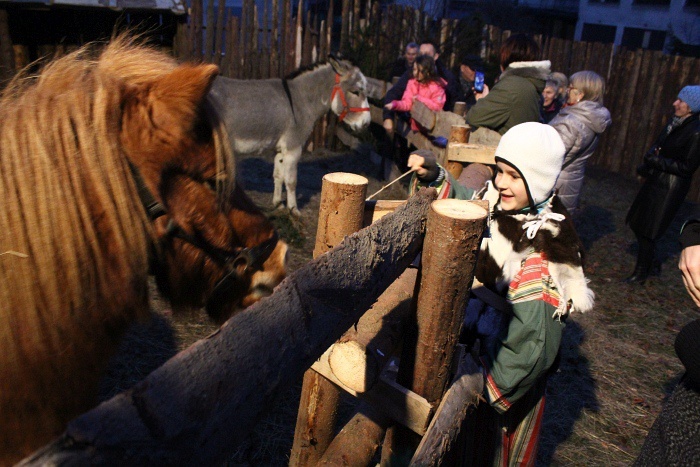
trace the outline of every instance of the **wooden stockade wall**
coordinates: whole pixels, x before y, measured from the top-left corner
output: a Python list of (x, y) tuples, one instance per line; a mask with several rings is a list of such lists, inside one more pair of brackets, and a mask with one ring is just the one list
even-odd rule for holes
[[(464, 29), (459, 20), (434, 20), (415, 9), (393, 5), (381, 10), (378, 2), (355, 0), (335, 0), (342, 13), (341, 29), (332, 29), (334, 0), (324, 17), (302, 12), (301, 6), (293, 16), (289, 0), (268, 0), (261, 17), (252, 0), (245, 0), (242, 17), (229, 16), (223, 7), (197, 0), (193, 4), (189, 22), (181, 24), (175, 43), (175, 53), (179, 58), (211, 61), (220, 65), (224, 75), (239, 78), (282, 77), (297, 68), (326, 57), (328, 53), (340, 51), (351, 57), (366, 75), (385, 80), (386, 66), (399, 56), (407, 43), (429, 37), (437, 39), (442, 50), (442, 59), (449, 66), (458, 65), (460, 55), (467, 51), (460, 49), (458, 38)], [(613, 125), (604, 135), (590, 163), (628, 177), (634, 177), (636, 167), (663, 127), (671, 111), (671, 104), (681, 87), (698, 80), (700, 73), (700, 58), (665, 55), (660, 51), (630, 50), (611, 44), (572, 41), (535, 35), (542, 47), (542, 58), (552, 60), (552, 71), (561, 71), (568, 76), (579, 70), (594, 70), (606, 79), (605, 105), (612, 113)], [(482, 55), (491, 63), (497, 63), (498, 48), (511, 33), (489, 25), (483, 29)], [(334, 119), (326, 117), (317, 127), (312, 137), (313, 147), (334, 144)], [(688, 197), (691, 201), (700, 202), (700, 175), (694, 182)], [(212, 32), (209, 36), (202, 25), (205, 14)]]
[[(221, 2), (194, 0), (189, 14), (179, 25), (173, 44), (174, 53), (180, 60), (201, 60), (218, 64), (225, 76), (246, 79), (283, 77), (297, 68), (325, 58), (330, 52), (341, 52), (356, 63), (367, 76), (386, 80), (386, 67), (399, 56), (407, 43), (431, 37), (441, 44), (443, 62), (451, 66), (458, 64), (460, 55), (468, 51), (477, 52), (478, 47), (465, 50), (465, 31), (475, 32), (473, 23), (446, 19), (434, 20), (416, 9), (394, 5), (381, 7), (377, 0), (331, 0), (328, 10), (321, 13), (292, 11), (291, 0), (266, 0), (261, 13), (252, 0), (245, 0), (241, 16), (234, 16)], [(552, 61), (552, 70), (569, 74), (586, 69), (595, 71), (606, 79), (605, 105), (612, 113), (613, 125), (604, 135), (590, 163), (632, 178), (645, 152), (662, 129), (671, 111), (671, 104), (682, 86), (698, 82), (700, 74), (700, 58), (665, 55), (659, 51), (630, 50), (610, 44), (579, 42), (536, 36), (542, 47), (542, 57)], [(7, 12), (0, 7), (0, 80), (22, 66), (21, 44), (10, 44)], [(510, 33), (487, 25), (483, 28), (480, 52), (489, 63), (497, 63), (497, 50)], [(334, 119), (326, 117), (317, 126), (311, 139), (313, 147), (335, 145)], [(700, 203), (700, 180), (694, 180), (688, 199)], [(340, 28), (334, 26), (333, 11), (342, 13)], [(61, 47), (48, 47), (47, 52), (60, 52)], [(67, 44), (61, 49), (70, 51), (74, 45)]]

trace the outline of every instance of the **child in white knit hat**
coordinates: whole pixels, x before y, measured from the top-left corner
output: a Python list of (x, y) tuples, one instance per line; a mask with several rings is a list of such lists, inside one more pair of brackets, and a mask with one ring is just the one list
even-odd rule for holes
[(491, 222), (480, 247), (471, 299), (467, 308), (463, 336), (468, 345), (479, 338), (481, 343), (479, 352), (485, 378), (486, 394), (489, 404), (480, 406), (481, 418), (477, 437), (476, 464), (494, 463), (500, 465), (534, 465), (544, 405), (544, 397), (547, 375), (552, 371), (558, 354), (564, 322), (571, 311), (585, 312), (592, 308), (594, 296), (583, 273), (580, 242), (566, 210), (553, 192), (566, 149), (556, 130), (548, 125), (532, 122), (516, 125), (503, 135), (496, 152), (497, 175), (479, 194), (462, 186), (436, 163), (431, 152), (419, 151), (409, 157), (408, 164), (416, 173), (412, 182), (412, 190), (428, 185), (437, 187), (441, 198), (471, 199), (478, 196), (491, 201)]

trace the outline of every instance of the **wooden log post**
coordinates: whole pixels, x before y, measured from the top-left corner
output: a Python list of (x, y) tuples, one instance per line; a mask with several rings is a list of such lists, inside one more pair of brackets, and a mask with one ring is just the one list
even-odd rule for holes
[(484, 378), (480, 369), (469, 354), (463, 356), (456, 376), (443, 398), (434, 416), (411, 461), (410, 466), (433, 466), (446, 465), (444, 461), (446, 455), (456, 443), (469, 410), (477, 405), (484, 386)]
[[(469, 140), (470, 130), (470, 126), (465, 124), (466, 125), (456, 125), (452, 126), (448, 140), (448, 145), (456, 143), (467, 143)], [(446, 169), (455, 179), (459, 179), (464, 167), (463, 167), (462, 163), (448, 160), (446, 162)]]
[(306, 369), (361, 316), (413, 260), (421, 248), (430, 204), (437, 196), (435, 189), (427, 189), (410, 198), (406, 205), (367, 228), (346, 238), (340, 246), (301, 267), (281, 283), (272, 295), (235, 315), (216, 332), (181, 352), (128, 391), (118, 395), (72, 421), (60, 438), (25, 460), (25, 464), (66, 464), (77, 465), (110, 464), (131, 465), (186, 464), (210, 465), (220, 463), (247, 440), (251, 430), (279, 392), (300, 379)]
[(457, 101), (459, 102), (455, 102), (453, 110), (453, 114), (454, 113), (462, 117), (464, 117), (467, 111), (466, 102), (465, 102)]
[(362, 406), (335, 438), (317, 464), (319, 466), (364, 466), (371, 465), (371, 461), (376, 451), (381, 444), (389, 421), (382, 413), (365, 404), (359, 404)]
[(398, 346), (401, 335), (402, 323), (409, 312), (416, 280), (415, 268), (406, 272), (392, 284), (355, 326), (351, 328), (328, 350), (328, 365), (335, 376), (347, 387), (358, 393), (364, 393), (376, 383), (384, 366)]
[[(332, 441), (335, 429), (340, 390), (316, 371), (309, 369), (304, 375), (293, 444), (289, 466), (310, 466), (316, 464)], [(346, 173), (331, 173), (323, 177), (321, 198), (315, 247), (313, 254), (314, 258), (321, 256), (343, 240), (347, 236), (361, 229), (363, 224), (364, 209), (368, 180), (362, 176)]]
[[(433, 203), (428, 217), (428, 227), (422, 256), (416, 307), (415, 321), (412, 326), (407, 326), (398, 377), (398, 382), (426, 399), (436, 407), (440, 401), (450, 378), (453, 355), (457, 344), (476, 264), (476, 255), (487, 218), (487, 211), (478, 204), (467, 201), (445, 199)], [(419, 441), (402, 427), (396, 426), (387, 432), (390, 440), (385, 440), (386, 456), (383, 449), (382, 465), (391, 464), (391, 458), (410, 458)]]

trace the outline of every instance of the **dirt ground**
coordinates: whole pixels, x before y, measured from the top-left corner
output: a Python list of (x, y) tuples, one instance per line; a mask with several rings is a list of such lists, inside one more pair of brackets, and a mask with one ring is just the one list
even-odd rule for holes
[[(698, 311), (686, 294), (676, 266), (680, 252), (677, 243), (677, 230), (695, 206), (683, 205), (673, 225), (660, 244), (659, 253), (663, 262), (660, 276), (652, 277), (643, 287), (621, 283), (634, 267), (634, 236), (624, 224), (624, 216), (637, 190), (637, 183), (600, 170), (589, 169), (583, 195), (583, 211), (577, 225), (587, 250), (586, 271), (597, 297), (595, 310), (585, 315), (574, 315), (568, 321), (564, 336), (560, 370), (549, 380), (544, 424), (537, 465), (629, 465), (637, 455), (647, 432), (683, 368), (673, 352), (674, 336), (684, 324), (698, 316)], [(157, 312), (149, 325), (135, 328), (124, 344), (124, 350), (140, 358), (115, 361), (105, 382), (103, 396), (108, 397), (138, 381), (172, 355), (215, 329), (201, 311), (173, 317), (166, 305), (154, 294), (153, 307)], [(290, 272), (312, 259), (322, 179), (324, 173), (349, 172), (365, 175), (369, 180), (368, 193), (373, 193), (386, 182), (379, 180), (379, 169), (368, 153), (318, 151), (303, 154), (299, 167), (298, 198), (302, 216), (296, 223), (270, 212), (283, 238), (290, 243)], [(278, 402), (261, 421), (247, 443), (233, 457), (227, 465), (276, 466), (286, 465), (291, 447), (300, 388), (300, 381), (280, 396)], [(247, 192), (263, 208), (269, 207), (272, 195), (272, 158), (250, 157), (239, 160), (239, 170)], [(381, 199), (400, 199), (405, 197), (405, 189), (397, 183), (377, 197)], [(352, 402), (348, 397), (343, 406), (351, 411)]]

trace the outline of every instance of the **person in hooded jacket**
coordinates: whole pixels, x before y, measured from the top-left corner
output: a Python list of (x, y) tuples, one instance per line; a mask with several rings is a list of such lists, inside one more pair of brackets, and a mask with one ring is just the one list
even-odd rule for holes
[(497, 176), (478, 192), (463, 185), (437, 163), (435, 155), (428, 150), (418, 150), (410, 155), (408, 164), (415, 173), (409, 185), (411, 194), (426, 185), (438, 190), (438, 198), (481, 199), (489, 201), (490, 224), (482, 239), (474, 276), (481, 284), (472, 287), (472, 296), (468, 303), (463, 329), (464, 341), (468, 343), (478, 337), (481, 344), (469, 350), (479, 355), (485, 383), (484, 404), (479, 404), (477, 415), (479, 429), (474, 438), (475, 449), (469, 449), (471, 465), (529, 466), (535, 463), (545, 401), (545, 389), (548, 376), (555, 369), (565, 322), (570, 313), (591, 311), (594, 304), (594, 293), (589, 288), (583, 269), (582, 246), (571, 221), (554, 191), (555, 183), (561, 169), (565, 148), (557, 132), (550, 126), (536, 122), (525, 122), (512, 128), (501, 139), (495, 153)]
[(489, 94), (480, 99), (476, 103), (468, 112), (465, 118), (467, 123), (474, 127), (486, 127), (503, 135), (511, 128), (521, 123), (528, 122), (540, 122), (540, 99), (550, 72), (551, 64), (549, 60), (535, 61), (539, 53), (539, 47), (533, 39), (523, 34), (516, 34), (509, 37), (503, 44), (499, 53), (501, 73), (497, 83), (490, 89)]
[[(676, 336), (674, 346), (677, 356), (685, 368), (685, 372), (671, 394), (664, 403), (661, 411), (649, 431), (638, 457), (634, 463), (633, 467), (643, 467), (695, 465), (700, 461), (700, 318), (685, 325)], [(696, 306), (700, 307), (700, 218), (696, 217), (686, 222), (681, 230), (680, 243), (683, 248), (679, 263), (685, 287)]]
[(556, 129), (565, 145), (566, 152), (562, 170), (556, 185), (558, 196), (572, 216), (577, 216), (579, 209), (580, 196), (584, 178), (586, 164), (598, 145), (601, 134), (612, 124), (611, 115), (607, 108), (603, 106), (603, 98), (605, 87), (603, 78), (593, 71), (581, 71), (572, 75), (569, 82), (567, 105), (548, 123)]
[(698, 117), (700, 110), (700, 84), (683, 87), (673, 104), (674, 114), (671, 120), (661, 133), (652, 147), (645, 155), (643, 164), (637, 168), (637, 174), (645, 180), (627, 214), (626, 221), (637, 238), (639, 249), (634, 273), (625, 280), (629, 283), (643, 284), (655, 267), (655, 243), (667, 230), (689, 190), (693, 174), (700, 165), (700, 121)]

